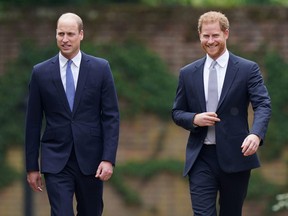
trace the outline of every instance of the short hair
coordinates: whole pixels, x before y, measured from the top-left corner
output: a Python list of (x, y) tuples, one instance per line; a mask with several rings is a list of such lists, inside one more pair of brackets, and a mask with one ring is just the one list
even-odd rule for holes
[(59, 20), (62, 19), (71, 19), (71, 18), (75, 20), (76, 21), (78, 26), (79, 32), (84, 28), (82, 19), (81, 19), (77, 14), (73, 13), (68, 12), (70, 13), (65, 13), (60, 16), (57, 22), (57, 26), (58, 26)]
[(223, 31), (229, 30), (229, 23), (228, 19), (223, 13), (214, 11), (210, 11), (201, 15), (198, 21), (198, 30), (199, 34), (201, 32), (203, 23), (210, 23), (219, 22), (220, 26), (220, 29)]

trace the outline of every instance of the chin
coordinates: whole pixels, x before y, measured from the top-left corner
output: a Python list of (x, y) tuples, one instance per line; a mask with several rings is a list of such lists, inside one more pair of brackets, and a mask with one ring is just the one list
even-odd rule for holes
[(71, 52), (71, 50), (65, 49), (60, 50), (64, 53), (68, 53), (67, 54)]
[(217, 55), (213, 53), (214, 54), (210, 53), (207, 52), (207, 53), (212, 59), (216, 59), (218, 56)]

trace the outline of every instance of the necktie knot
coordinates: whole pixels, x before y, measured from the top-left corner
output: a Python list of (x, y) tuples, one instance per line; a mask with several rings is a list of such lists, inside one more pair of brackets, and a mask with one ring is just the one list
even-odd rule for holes
[(71, 65), (73, 61), (70, 59), (67, 61), (67, 67), (71, 67)]
[(217, 66), (217, 61), (213, 61), (210, 66), (210, 69), (215, 69), (216, 64)]

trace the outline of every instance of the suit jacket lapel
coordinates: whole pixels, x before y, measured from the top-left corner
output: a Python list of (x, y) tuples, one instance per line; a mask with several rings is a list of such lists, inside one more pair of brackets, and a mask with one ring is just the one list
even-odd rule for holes
[(230, 89), (235, 77), (237, 73), (239, 68), (238, 69), (237, 63), (238, 65), (238, 61), (236, 61), (233, 55), (233, 54), (230, 53), (229, 59), (228, 63), (225, 77), (224, 81), (220, 98), (218, 105), (218, 109), (220, 109), (221, 106)]
[(73, 113), (76, 111), (80, 101), (82, 94), (84, 90), (86, 80), (89, 73), (90, 66), (89, 65), (89, 59), (88, 59), (86, 54), (82, 52), (82, 57), (80, 65), (79, 74), (77, 84), (77, 86), (75, 94), (74, 102)]
[(68, 112), (71, 112), (70, 109), (66, 95), (61, 78), (60, 72), (59, 59), (59, 55), (57, 55), (52, 59), (51, 64), (52, 62), (51, 71), (53, 81), (57, 89), (59, 97), (60, 97), (60, 101), (64, 102), (63, 103), (63, 105)]
[(197, 91), (196, 95), (198, 95), (198, 99), (200, 103), (201, 109), (201, 110), (206, 111), (206, 101), (204, 87), (204, 81), (203, 77), (204, 65), (206, 58), (206, 56), (199, 61), (197, 65), (195, 65), (195, 71), (193, 77), (194, 77), (194, 81), (193, 86), (195, 86)]

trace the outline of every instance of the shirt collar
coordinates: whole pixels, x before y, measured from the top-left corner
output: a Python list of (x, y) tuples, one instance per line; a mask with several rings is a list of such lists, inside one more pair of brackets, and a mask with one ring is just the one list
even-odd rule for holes
[[(216, 59), (218, 65), (222, 68), (224, 68), (228, 63), (229, 56), (229, 52), (226, 48), (226, 50), (221, 56)], [(214, 60), (207, 54), (207, 55), (206, 61), (208, 66), (209, 68), (211, 64)]]
[[(79, 69), (81, 61), (82, 53), (79, 51), (77, 55), (72, 59), (74, 65), (78, 67)], [(59, 53), (59, 59), (60, 67), (64, 67), (66, 64), (68, 60), (68, 59), (64, 57), (61, 53), (60, 51)]]

